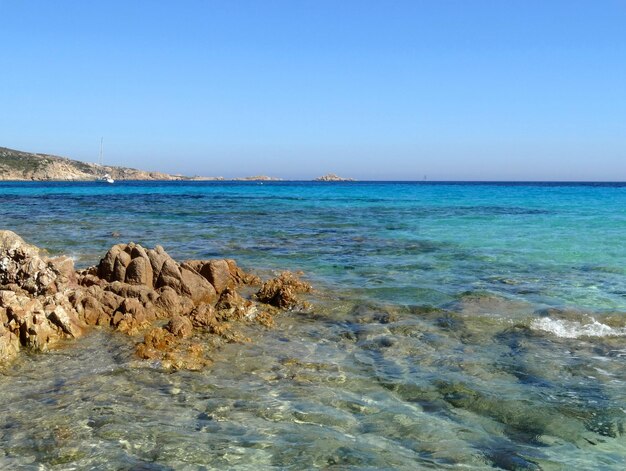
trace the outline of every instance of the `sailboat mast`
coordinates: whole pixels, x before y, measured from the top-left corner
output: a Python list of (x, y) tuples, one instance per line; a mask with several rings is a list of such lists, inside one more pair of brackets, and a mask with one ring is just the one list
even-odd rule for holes
[(100, 151), (99, 158), (99, 165), (102, 166), (102, 162), (103, 144), (103, 137), (101, 137)]

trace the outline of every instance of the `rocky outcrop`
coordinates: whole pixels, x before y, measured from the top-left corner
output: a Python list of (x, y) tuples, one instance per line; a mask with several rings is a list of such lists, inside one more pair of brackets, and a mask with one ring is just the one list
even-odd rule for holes
[(0, 231), (0, 361), (10, 360), (25, 348), (42, 352), (61, 340), (77, 338), (96, 327), (105, 327), (130, 335), (144, 335), (137, 347), (138, 356), (171, 368), (200, 368), (210, 363), (202, 334), (214, 335), (227, 342), (248, 340), (237, 332), (236, 324), (253, 323), (270, 326), (278, 309), (292, 309), (306, 307), (298, 295), (312, 291), (310, 287), (288, 271), (264, 283), (253, 299), (246, 299), (238, 291), (238, 287), (261, 285), (260, 278), (241, 269), (233, 259), (195, 260), (177, 263), (160, 245), (150, 250), (134, 243), (114, 245), (96, 266), (75, 272), (71, 259), (65, 257), (47, 258), (40, 249), (27, 243), (11, 231)]
[(53, 344), (63, 339), (76, 338), (82, 335), (86, 325), (76, 311), (66, 291), (78, 287), (72, 260), (66, 257), (52, 258), (45, 257), (38, 248), (26, 243), (17, 235), (9, 231), (0, 231), (0, 360), (11, 358), (17, 354), (23, 346), (38, 351), (45, 351)]
[(323, 182), (337, 182), (354, 181), (354, 179), (341, 177), (335, 174), (330, 173), (323, 176), (318, 177), (314, 179), (314, 181)]
[(92, 181), (98, 179), (107, 172), (114, 180), (224, 180), (219, 177), (187, 177), (180, 175), (174, 175), (158, 172), (146, 171), (123, 167), (111, 166), (104, 166), (93, 163), (88, 163), (52, 155), (26, 152), (0, 147), (0, 180), (25, 181), (35, 180), (40, 181), (56, 180), (61, 181)]
[(306, 307), (300, 299), (299, 294), (310, 293), (312, 289), (310, 285), (300, 280), (297, 276), (290, 272), (282, 272), (279, 276), (264, 283), (261, 288), (256, 294), (256, 298), (263, 303), (271, 305), (281, 309), (292, 309), (302, 307)]
[(52, 294), (58, 291), (60, 287), (76, 281), (73, 262), (69, 257), (61, 257), (50, 259), (40, 257), (40, 251), (37, 247), (27, 244), (17, 235), (9, 231), (0, 231), (0, 287), (18, 287), (33, 295)]

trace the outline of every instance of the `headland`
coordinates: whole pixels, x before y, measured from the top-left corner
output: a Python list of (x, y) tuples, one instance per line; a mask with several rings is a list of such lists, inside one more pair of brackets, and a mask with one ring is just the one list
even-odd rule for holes
[[(152, 171), (141, 170), (132, 168), (91, 163), (48, 154), (27, 152), (0, 147), (0, 181), (91, 181), (98, 180), (105, 174), (110, 175), (114, 180), (119, 181), (129, 180), (134, 181), (224, 181), (229, 179), (219, 176), (189, 176)], [(282, 181), (281, 178), (263, 175), (255, 175), (232, 178), (231, 181)], [(353, 181), (333, 174), (329, 174), (315, 179), (315, 181)]]

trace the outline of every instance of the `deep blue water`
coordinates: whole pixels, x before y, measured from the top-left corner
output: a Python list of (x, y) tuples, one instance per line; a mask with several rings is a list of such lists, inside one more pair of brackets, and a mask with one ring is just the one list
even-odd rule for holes
[[(625, 446), (624, 439), (626, 327), (626, 184), (534, 183), (355, 182), (347, 183), (277, 182), (122, 182), (111, 185), (92, 183), (0, 183), (0, 225), (53, 253), (71, 253), (80, 267), (95, 264), (111, 245), (132, 240), (146, 246), (161, 244), (177, 259), (228, 256), (263, 275), (279, 269), (302, 270), (321, 293), (314, 318), (287, 315), (275, 331), (263, 333), (253, 346), (231, 346), (215, 354), (224, 360), (204, 375), (168, 374), (136, 366), (131, 357), (104, 356), (102, 368), (132, 391), (140, 377), (144, 391), (128, 393), (128, 408), (138, 408), (140, 416), (153, 417), (155, 402), (179, 404), (182, 393), (170, 394), (171, 382), (188, 397), (174, 423), (179, 445), (141, 427), (133, 430), (90, 428), (71, 440), (62, 459), (77, 466), (146, 464), (195, 469), (202, 466), (254, 467), (434, 468), (573, 469), (623, 469)], [(77, 364), (73, 373), (52, 369), (49, 377), (24, 383), (22, 391), (47, 391), (47, 382), (67, 382), (93, 400), (89, 384), (101, 379), (79, 360), (108, 339), (103, 332), (69, 350), (32, 357), (19, 365), (23, 374), (66, 359)], [(15, 430), (3, 436), (10, 450), (5, 458), (8, 465), (46, 462), (44, 439), (26, 431), (26, 416), (14, 411)], [(50, 406), (35, 400), (37, 409), (57, 426), (64, 420)], [(88, 422), (97, 411), (72, 408), (70, 400), (65, 414)], [(254, 388), (265, 390), (267, 404), (247, 393)], [(94, 447), (88, 455), (66, 451), (75, 447)], [(7, 375), (0, 392), (10, 389), (15, 376)], [(0, 401), (0, 411), (16, 406), (7, 399)], [(193, 440), (203, 443), (191, 453)]]

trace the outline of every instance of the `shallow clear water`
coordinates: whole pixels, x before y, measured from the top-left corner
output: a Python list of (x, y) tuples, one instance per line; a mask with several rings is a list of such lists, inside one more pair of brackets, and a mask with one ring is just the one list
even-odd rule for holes
[(23, 356), (0, 376), (0, 467), (75, 469), (335, 468), (340, 469), (623, 469), (626, 465), (626, 368), (626, 185), (577, 185), (350, 183), (122, 183), (118, 184), (0, 183), (0, 225), (55, 253), (71, 253), (79, 266), (93, 265), (113, 243), (132, 240), (147, 246), (162, 244), (176, 259), (228, 256), (264, 275), (278, 269), (301, 270), (318, 289), (312, 314), (287, 313), (279, 317), (275, 330), (249, 327), (255, 343), (225, 346), (214, 353), (215, 366), (201, 373), (168, 373), (133, 358), (134, 339), (101, 331), (49, 353)]

